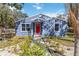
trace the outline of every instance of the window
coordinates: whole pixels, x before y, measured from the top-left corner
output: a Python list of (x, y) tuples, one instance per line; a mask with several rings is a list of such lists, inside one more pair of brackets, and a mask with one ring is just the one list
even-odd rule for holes
[(30, 27), (30, 24), (26, 24), (26, 27)]
[(30, 28), (27, 28), (27, 31), (30, 31)]
[(55, 31), (58, 31), (59, 29), (59, 24), (55, 24)]
[(22, 24), (22, 31), (30, 31), (30, 24)]
[(22, 31), (25, 31), (25, 24), (22, 24)]
[(30, 24), (26, 24), (26, 30), (29, 31), (30, 31)]

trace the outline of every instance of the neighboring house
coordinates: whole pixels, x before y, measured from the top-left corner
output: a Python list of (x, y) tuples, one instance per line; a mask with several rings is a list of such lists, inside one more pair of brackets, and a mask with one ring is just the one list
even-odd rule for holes
[(16, 21), (16, 36), (28, 36), (41, 35), (42, 37), (46, 36), (50, 36), (48, 35), (53, 36), (62, 36), (60, 37), (64, 36), (67, 31), (68, 27), (67, 24), (67, 20), (66, 22), (67, 18), (66, 20), (64, 19), (51, 18), (51, 17), (41, 14), (36, 15), (31, 17), (29, 17), (22, 19)]

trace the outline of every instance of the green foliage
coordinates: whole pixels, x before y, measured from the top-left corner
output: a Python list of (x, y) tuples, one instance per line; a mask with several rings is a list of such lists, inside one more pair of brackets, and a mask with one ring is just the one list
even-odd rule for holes
[[(0, 4), (0, 26), (5, 27), (5, 28), (14, 28), (15, 27), (15, 22), (17, 19), (24, 18), (24, 17), (28, 17), (27, 14), (23, 13), (20, 11), (22, 9), (23, 5), (19, 3), (10, 3), (11, 4), (3, 3), (3, 4)], [(15, 8), (13, 10), (11, 9), (13, 7)], [(10, 7), (11, 7), (11, 8)], [(18, 10), (18, 11), (17, 11)]]
[(48, 36), (48, 39), (56, 39), (58, 37), (52, 36)]
[(19, 10), (21, 10), (24, 4), (22, 3), (8, 3), (9, 6), (14, 7)]
[(20, 45), (20, 46), (22, 53), (21, 53), (18, 55), (25, 56), (44, 56), (46, 51), (45, 50), (45, 49), (38, 44), (32, 43), (31, 42), (33, 41), (27, 40)]
[(67, 31), (67, 36), (73, 38), (74, 37), (74, 33), (68, 32)]

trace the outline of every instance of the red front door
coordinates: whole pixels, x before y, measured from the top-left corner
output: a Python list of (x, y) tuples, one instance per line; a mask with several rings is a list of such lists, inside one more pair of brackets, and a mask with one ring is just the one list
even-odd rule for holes
[(40, 34), (41, 30), (41, 27), (39, 26), (41, 26), (39, 21), (38, 23), (37, 21), (36, 26), (36, 34)]

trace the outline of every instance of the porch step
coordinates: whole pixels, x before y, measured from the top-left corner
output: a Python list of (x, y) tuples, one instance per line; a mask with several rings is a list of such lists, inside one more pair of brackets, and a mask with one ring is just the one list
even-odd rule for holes
[(41, 35), (34, 35), (34, 40), (41, 39)]

